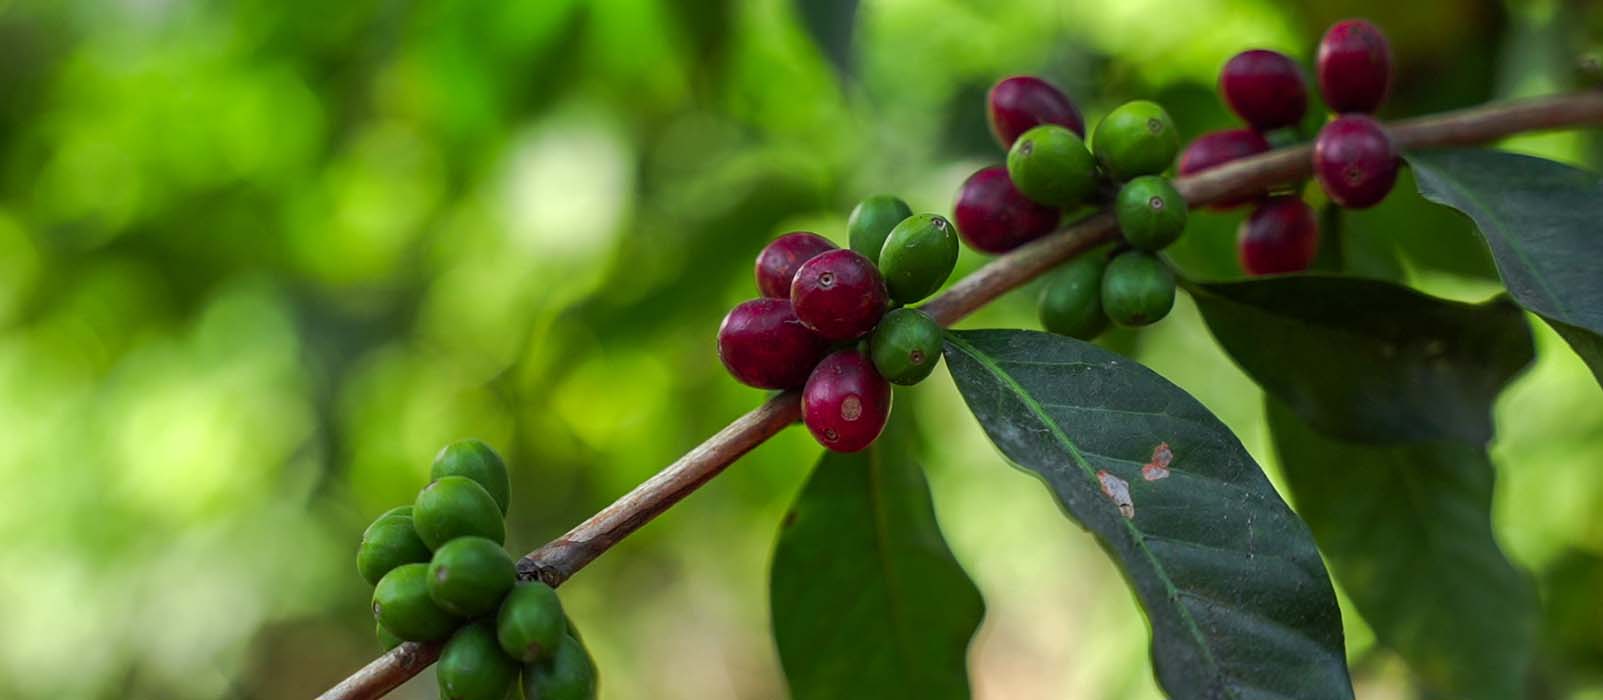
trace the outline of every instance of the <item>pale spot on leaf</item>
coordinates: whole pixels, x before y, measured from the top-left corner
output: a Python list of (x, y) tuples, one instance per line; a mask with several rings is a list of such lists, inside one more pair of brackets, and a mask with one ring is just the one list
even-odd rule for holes
[(1174, 457), (1171, 449), (1165, 441), (1154, 448), (1150, 461), (1142, 467), (1143, 478), (1149, 482), (1167, 478), (1170, 474), (1168, 467)]
[(1133, 518), (1135, 513), (1128, 482), (1104, 470), (1099, 470), (1096, 475), (1100, 483), (1103, 492), (1116, 506), (1121, 514), (1128, 519)]

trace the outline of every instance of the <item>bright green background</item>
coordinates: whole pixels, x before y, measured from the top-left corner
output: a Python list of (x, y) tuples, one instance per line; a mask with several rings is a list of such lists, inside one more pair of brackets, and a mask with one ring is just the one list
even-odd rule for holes
[[(749, 261), (767, 237), (804, 227), (844, 241), (844, 215), (861, 195), (895, 191), (921, 210), (944, 212), (964, 175), (1003, 158), (984, 128), (983, 91), (1000, 75), (1036, 71), (1066, 87), (1093, 121), (1133, 96), (1162, 100), (1188, 137), (1230, 122), (1210, 85), (1232, 52), (1261, 45), (1304, 58), (1331, 19), (1363, 13), (1389, 31), (1402, 69), (1387, 117), (1572, 88), (1575, 52), (1603, 35), (1603, 11), (1584, 2), (1317, 2), (1295, 7), (1270, 0), (866, 1), (857, 19), (851, 79), (843, 85), (784, 0), (538, 0), (519, 2), (0, 0), (0, 568), (0, 698), (307, 697), (374, 655), (366, 587), (353, 569), (353, 546), (371, 517), (414, 496), (438, 447), (457, 437), (480, 436), (504, 451), (515, 472), (509, 546), (520, 553), (562, 533), (761, 399), (720, 369), (711, 342), (724, 310), (753, 293)], [(766, 568), (777, 521), (820, 449), (791, 429), (576, 577), (562, 593), (602, 669), (605, 698), (783, 698), (766, 612)], [(927, 432), (943, 436), (928, 465), (937, 508), (955, 551), (987, 598), (989, 614), (969, 657), (979, 698), (1154, 698), (1141, 615), (1093, 540), (1060, 516), (1038, 482), (1002, 464), (942, 372), (898, 399), (919, 404)], [(1535, 324), (1541, 361), (1498, 402), (1496, 533), (1516, 561), (1536, 572), (1569, 639), (1539, 656), (1552, 697), (1603, 698), (1603, 614), (1597, 597), (1551, 583), (1603, 572), (1603, 392), (1550, 329)], [(1184, 295), (1171, 319), (1119, 343), (1218, 412), (1273, 471), (1258, 390), (1221, 354)], [(1406, 241), (1402, 269), (1423, 289), (1465, 300), (1491, 295), (1487, 258), (1456, 218), (1421, 204), (1406, 180), (1385, 207), (1349, 219), (1354, 237)], [(1406, 673), (1353, 618), (1347, 630), (1360, 697), (1411, 697)], [(1175, 257), (1195, 272), (1233, 275), (1232, 216), (1202, 216)], [(1517, 139), (1510, 147), (1597, 168), (1598, 140), (1570, 134)], [(1033, 326), (1033, 290), (1009, 295), (966, 326)], [(396, 697), (431, 697), (427, 674)]]

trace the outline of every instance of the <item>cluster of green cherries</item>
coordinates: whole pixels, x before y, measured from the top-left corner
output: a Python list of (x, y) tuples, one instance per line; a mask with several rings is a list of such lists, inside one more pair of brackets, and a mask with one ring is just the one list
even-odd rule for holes
[(441, 700), (505, 700), (521, 691), (526, 700), (594, 700), (597, 686), (595, 666), (554, 591), (539, 581), (519, 582), (514, 559), (503, 548), (511, 481), (501, 456), (480, 440), (464, 440), (446, 446), (431, 466), (431, 482), (410, 506), (400, 506), (381, 515), (365, 530), (357, 555), (357, 572), (375, 587), (372, 602), (379, 640), (387, 650), (407, 641), (422, 642), (445, 641), (436, 668)]

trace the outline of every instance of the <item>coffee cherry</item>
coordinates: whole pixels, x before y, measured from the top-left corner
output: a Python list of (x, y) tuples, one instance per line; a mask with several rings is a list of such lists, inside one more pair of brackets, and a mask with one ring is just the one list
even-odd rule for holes
[(1009, 177), (1017, 189), (1031, 200), (1041, 204), (1064, 208), (1077, 206), (1094, 194), (1097, 184), (1097, 165), (1082, 139), (1072, 131), (1058, 125), (1041, 125), (1024, 132), (1015, 142), (1006, 159)]
[(1317, 54), (1317, 75), (1325, 101), (1330, 108), (1339, 113), (1372, 113), (1383, 103), (1389, 92), (1392, 75), (1392, 59), (1388, 40), (1378, 27), (1362, 19), (1352, 19), (1338, 22), (1329, 29), (1320, 42)]
[(885, 311), (889, 303), (885, 282), (875, 265), (864, 256), (851, 250), (843, 249), (824, 253), (803, 264), (796, 274), (791, 287), (791, 303), (801, 323), (828, 340), (842, 341), (859, 338), (871, 331)]
[(364, 532), (357, 554), (357, 567), (360, 575), (371, 585), (376, 585), (381, 578), (391, 570), (403, 564), (429, 561), (430, 550), (417, 535), (414, 527), (411, 506), (402, 506), (390, 510), (379, 516)]
[(924, 312), (909, 308), (900, 308), (888, 312), (869, 339), (869, 355), (878, 373), (893, 384), (906, 385), (916, 384), (928, 376), (940, 361), (944, 338), (942, 328)]
[(406, 641), (398, 637), (384, 628), (382, 624), (375, 622), (375, 636), (382, 650), (388, 652)]
[(594, 662), (581, 643), (573, 636), (565, 635), (550, 658), (524, 666), (522, 680), (526, 700), (595, 700), (597, 693), (597, 677)]
[(1258, 205), (1253, 212), (1240, 226), (1238, 236), (1238, 251), (1241, 266), (1249, 275), (1260, 275), (1297, 272), (1305, 270), (1311, 265), (1318, 251), (1319, 233), (1317, 218), (1313, 209), (1297, 196), (1277, 196), (1268, 199)]
[(921, 214), (907, 218), (896, 226), (886, 239), (878, 263), (891, 299), (904, 304), (914, 303), (932, 294), (947, 280), (955, 266), (959, 252), (959, 243), (955, 227), (942, 216), (931, 214)]
[(563, 637), (568, 624), (556, 592), (545, 584), (537, 581), (517, 586), (503, 599), (497, 618), (497, 637), (503, 651), (512, 657), (524, 662), (532, 662), (549, 657), (555, 652)]
[(439, 547), (428, 566), (428, 586), (431, 597), (445, 610), (462, 617), (476, 617), (496, 609), (502, 598), (513, 586), (516, 580), (516, 566), (511, 556), (496, 542), (480, 537), (458, 537)]
[(1107, 262), (1106, 251), (1095, 250), (1076, 257), (1051, 274), (1043, 287), (1038, 306), (1039, 317), (1044, 329), (1050, 332), (1089, 341), (1099, 335), (1108, 327), (1109, 320), (1102, 307), (1101, 292), (1102, 279)]
[(1148, 175), (1132, 179), (1120, 189), (1115, 204), (1115, 214), (1125, 240), (1135, 247), (1150, 251), (1160, 250), (1177, 240), (1185, 228), (1188, 212), (1187, 202), (1170, 182), (1162, 177)]
[(815, 438), (828, 449), (839, 452), (856, 452), (869, 446), (885, 427), (891, 408), (892, 397), (890, 384), (880, 375), (869, 360), (854, 349), (839, 350), (828, 356), (816, 367), (803, 390), (802, 413), (804, 423)]
[(755, 271), (758, 289), (765, 298), (788, 299), (791, 283), (797, 270), (802, 264), (816, 256), (838, 248), (833, 242), (816, 234), (807, 232), (793, 232), (778, 237), (762, 249), (756, 258)]
[(1221, 71), (1218, 85), (1220, 92), (1230, 109), (1258, 131), (1267, 131), (1297, 124), (1307, 111), (1307, 93), (1304, 78), (1296, 63), (1286, 56), (1274, 51), (1255, 49), (1238, 53), (1227, 62)]
[(492, 626), (486, 622), (476, 622), (464, 626), (453, 635), (443, 648), (437, 662), (436, 673), (441, 700), (505, 700), (517, 682), (520, 666), (516, 661), (504, 654), (497, 644)]
[[(1180, 157), (1179, 175), (1188, 176), (1238, 159), (1270, 151), (1270, 145), (1261, 134), (1250, 129), (1235, 129), (1212, 132), (1199, 137), (1190, 143)], [(1257, 197), (1250, 194), (1209, 205), (1212, 209), (1223, 210), (1251, 202)]]
[(1371, 207), (1384, 199), (1395, 183), (1398, 167), (1398, 159), (1390, 138), (1378, 122), (1365, 115), (1351, 114), (1336, 119), (1324, 126), (1316, 138), (1314, 154), (1315, 175), (1330, 199), (1345, 208), (1360, 209)]
[(372, 599), (372, 608), (376, 621), (386, 630), (400, 639), (411, 641), (434, 641), (449, 636), (460, 622), (459, 618), (438, 606), (429, 595), (427, 585), (427, 564), (412, 563), (397, 567), (386, 574), (376, 586)]
[(851, 211), (847, 224), (850, 248), (877, 264), (886, 238), (896, 225), (912, 215), (911, 209), (902, 199), (889, 195), (876, 195), (864, 199)]
[(507, 468), (501, 457), (486, 443), (474, 438), (451, 443), (438, 453), (431, 467), (430, 476), (431, 481), (447, 476), (455, 475), (467, 477), (480, 484), (496, 501), (503, 515), (507, 512), (510, 498), (510, 481)]
[(1015, 188), (1005, 167), (994, 166), (980, 170), (969, 177), (960, 188), (954, 210), (954, 217), (960, 237), (972, 248), (980, 252), (996, 254), (1007, 252), (1052, 231), (1056, 226), (1060, 217), (1058, 210), (1031, 201)]
[(498, 506), (492, 496), (476, 482), (463, 476), (446, 476), (431, 483), (420, 492), (414, 505), (414, 527), (424, 543), (436, 550), (448, 542), (459, 537), (472, 536), (484, 537), (500, 545), (505, 539), (505, 525)]
[(1020, 134), (1040, 124), (1054, 124), (1067, 128), (1083, 138), (1085, 132), (1083, 120), (1079, 112), (1067, 96), (1048, 82), (1034, 76), (1016, 76), (1001, 80), (991, 90), (988, 96), (988, 116), (993, 133), (1004, 149), (1011, 147)]
[(749, 386), (765, 389), (788, 389), (803, 386), (814, 364), (828, 351), (829, 342), (801, 324), (788, 299), (762, 298), (741, 303), (728, 313), (719, 329), (717, 344), (718, 354), (725, 367), (734, 378)]
[(1173, 272), (1156, 256), (1145, 251), (1131, 250), (1115, 256), (1108, 264), (1103, 274), (1101, 294), (1104, 311), (1113, 322), (1121, 326), (1132, 327), (1148, 325), (1162, 319), (1171, 309), (1175, 300), (1176, 284)]
[(1179, 136), (1172, 119), (1162, 107), (1150, 101), (1139, 100), (1128, 102), (1109, 113), (1099, 124), (1093, 139), (1094, 154), (1105, 171), (1118, 180), (1127, 180), (1136, 176), (1162, 173), (1170, 166), (1179, 150)]

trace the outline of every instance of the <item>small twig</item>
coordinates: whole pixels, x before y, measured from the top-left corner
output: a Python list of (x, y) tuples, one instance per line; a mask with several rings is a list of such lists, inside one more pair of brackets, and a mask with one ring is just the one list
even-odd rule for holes
[[(520, 577), (558, 585), (605, 551), (701, 486), (749, 451), (800, 418), (799, 400), (795, 391), (775, 395), (600, 512), (556, 540), (523, 557), (518, 564)], [(1591, 92), (1484, 106), (1396, 122), (1387, 128), (1399, 150), (1480, 144), (1517, 133), (1603, 123), (1603, 93)], [(922, 307), (944, 326), (952, 324), (987, 303), (1091, 247), (1114, 238), (1117, 226), (1111, 214), (1105, 211), (992, 260)], [(1305, 145), (1280, 149), (1176, 180), (1176, 185), (1191, 205), (1198, 206), (1305, 178), (1312, 172), (1311, 147)], [(439, 644), (406, 643), (379, 657), (322, 695), (323, 700), (370, 700), (384, 695), (432, 663), (439, 653)]]

